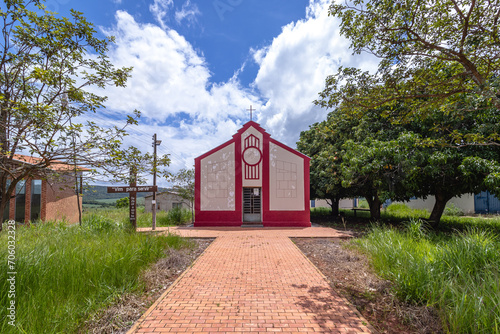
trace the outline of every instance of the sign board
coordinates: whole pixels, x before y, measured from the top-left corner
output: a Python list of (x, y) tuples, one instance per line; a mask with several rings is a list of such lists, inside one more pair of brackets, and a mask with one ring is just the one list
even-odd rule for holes
[(136, 179), (136, 175), (134, 171), (131, 171), (131, 179), (133, 180), (129, 186), (107, 187), (107, 193), (129, 193), (129, 219), (135, 230), (137, 228), (136, 223), (136, 209), (137, 199), (136, 201), (137, 192), (157, 192), (157, 186), (137, 186), (135, 181)]
[(136, 193), (130, 193), (129, 196), (129, 219), (135, 228), (136, 226)]
[(117, 187), (107, 187), (107, 193), (118, 193), (143, 192), (156, 192), (157, 190), (157, 186), (121, 186)]

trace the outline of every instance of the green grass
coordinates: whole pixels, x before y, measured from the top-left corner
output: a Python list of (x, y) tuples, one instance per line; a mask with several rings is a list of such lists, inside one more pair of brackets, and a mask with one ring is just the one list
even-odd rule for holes
[(439, 234), (427, 231), (419, 220), (412, 219), (403, 231), (390, 228), (377, 226), (365, 237), (355, 242), (359, 247), (372, 257), (374, 267), (381, 276), (394, 282), (396, 291), (400, 298), (411, 303), (429, 305), (434, 305), (438, 310), (446, 330), (451, 333), (500, 333), (500, 242), (497, 234), (487, 229), (470, 228), (465, 231), (452, 234)]
[[(127, 226), (129, 225), (129, 208), (89, 208), (84, 210), (84, 216), (104, 216), (120, 224)], [(191, 213), (189, 210), (183, 209), (179, 211), (174, 209), (168, 212), (162, 211), (157, 211), (157, 221), (156, 226), (160, 227), (165, 226), (173, 226), (183, 224), (191, 221)], [(144, 213), (144, 207), (137, 208), (137, 227), (152, 227), (152, 213)]]
[[(0, 326), (0, 333), (68, 333), (75, 332), (84, 320), (99, 309), (107, 305), (124, 292), (137, 291), (141, 289), (140, 272), (149, 264), (164, 256), (166, 247), (176, 248), (189, 246), (189, 242), (177, 236), (155, 236), (144, 234), (132, 233), (113, 218), (95, 214), (86, 216), (83, 227), (51, 223), (36, 224), (30, 227), (18, 226), (16, 233), (16, 258), (15, 262), (16, 278), (16, 327), (8, 326), (5, 309), (9, 300), (6, 293), (8, 289), (7, 276), (7, 261), (0, 262), (0, 304), (3, 310)], [(7, 259), (7, 247), (1, 246), (0, 255), (2, 259)], [(0, 236), (0, 244), (7, 245), (7, 234), (3, 232)]]

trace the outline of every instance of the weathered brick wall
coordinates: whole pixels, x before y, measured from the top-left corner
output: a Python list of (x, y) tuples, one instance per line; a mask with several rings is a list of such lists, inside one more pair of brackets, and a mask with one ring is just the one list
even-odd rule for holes
[[(60, 177), (55, 180), (44, 181), (42, 185), (42, 203), (46, 205), (42, 205), (42, 217), (45, 220), (65, 220), (71, 223), (78, 223), (78, 215), (77, 196), (75, 193), (74, 178), (70, 176)], [(81, 208), (82, 202), (82, 198), (79, 198)]]

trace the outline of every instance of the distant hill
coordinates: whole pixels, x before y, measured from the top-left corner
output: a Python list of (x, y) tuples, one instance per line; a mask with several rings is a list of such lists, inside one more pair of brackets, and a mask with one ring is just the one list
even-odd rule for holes
[[(114, 200), (128, 196), (128, 193), (107, 193), (107, 186), (89, 186), (84, 188), (83, 195), (83, 204), (93, 204), (102, 200), (107, 200), (114, 199)], [(145, 197), (152, 194), (148, 192), (141, 192), (136, 194), (138, 198)], [(158, 192), (166, 191), (166, 188), (158, 188)]]

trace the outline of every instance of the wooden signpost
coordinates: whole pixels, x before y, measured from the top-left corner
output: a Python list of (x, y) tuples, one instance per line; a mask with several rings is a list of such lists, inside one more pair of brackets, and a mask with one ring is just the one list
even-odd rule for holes
[(137, 228), (136, 217), (136, 200), (137, 192), (157, 192), (157, 186), (136, 186), (135, 177), (129, 186), (107, 187), (107, 193), (129, 193), (129, 219), (135, 230)]

